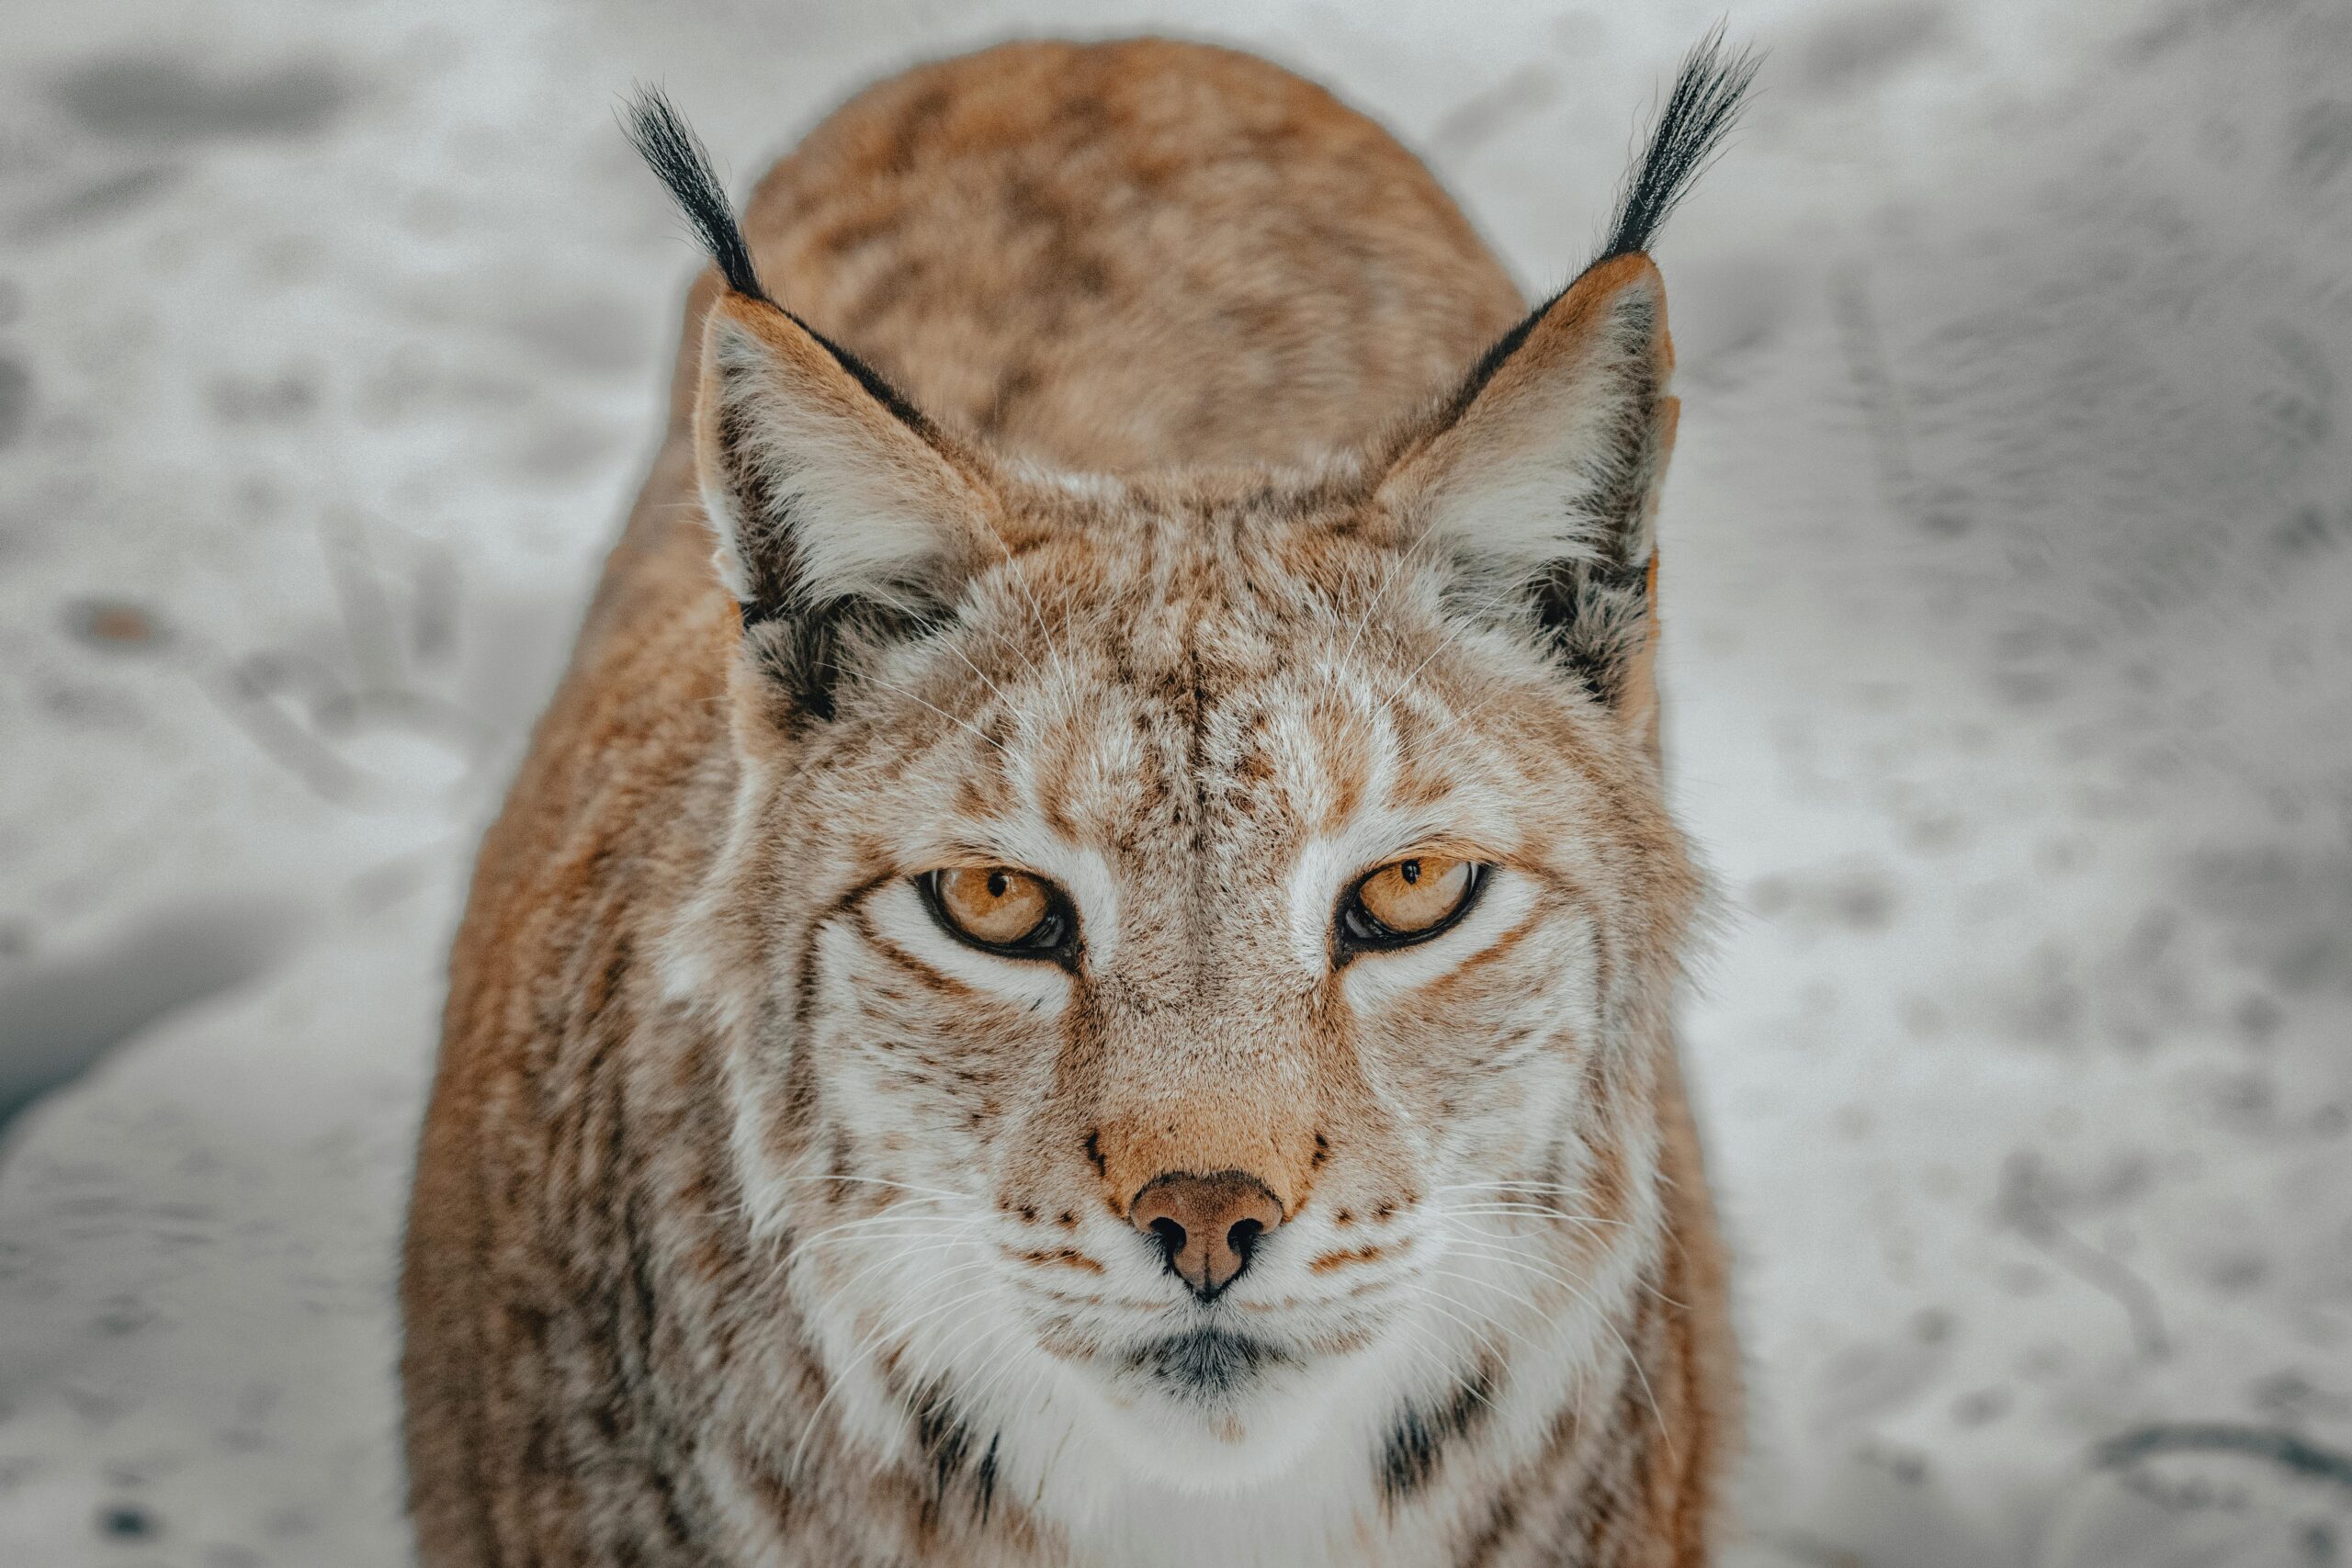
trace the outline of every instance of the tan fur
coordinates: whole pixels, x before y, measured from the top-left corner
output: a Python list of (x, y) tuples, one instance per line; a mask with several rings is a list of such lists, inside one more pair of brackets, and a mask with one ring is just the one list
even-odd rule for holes
[[(1127, 1398), (1165, 1426), (1168, 1469), (1259, 1453), (1298, 1411), (1372, 1411), (1357, 1449), (1312, 1437), (1199, 1483), (1205, 1560), (1682, 1567), (1707, 1562), (1738, 1414), (1721, 1258), (1667, 1018), (1698, 883), (1659, 796), (1654, 686), (1655, 576), (1614, 706), (1590, 700), (1474, 594), (1485, 484), (1527, 447), (1528, 408), (1611, 355), (1649, 368), (1637, 396), (1641, 529), (1673, 429), (1662, 296), (1645, 257), (1596, 267), (1474, 398), (1445, 395), (1523, 306), (1429, 174), (1375, 126), (1296, 78), (1242, 54), (1146, 41), (1010, 45), (884, 82), (841, 109), (762, 181), (744, 224), (770, 294), (879, 369), (937, 424), (928, 435), (890, 422), (788, 317), (702, 280), (690, 296), (667, 437), (479, 870), (452, 960), (443, 1056), (421, 1150), (402, 1289), (412, 1499), (428, 1565), (1190, 1562), (1181, 1530), (1123, 1535), (1173, 1480), (1099, 1457)], [(795, 707), (720, 581), (698, 498), (731, 459), (717, 408), (736, 394), (824, 430), (963, 595), (944, 632), (863, 653), (831, 721)], [(1115, 1365), (1133, 1325), (1195, 1321), (1124, 1216), (1146, 1182), (1176, 1172), (1246, 1172), (1273, 1193), (1285, 1221), (1219, 1312), (1300, 1358), (1190, 1424)], [(1306, 863), (1380, 811), (1429, 826), (1408, 848), (1494, 863), (1496, 921), (1456, 963), (1368, 953), (1336, 970), (1293, 918)], [(1013, 833), (1068, 863), (1089, 934), (1074, 973), (969, 955), (909, 916), (910, 874), (1002, 856)], [(1217, 1545), (1216, 1516), (1251, 1517), (1255, 1485), (1307, 1546)], [(1135, 1490), (1092, 1500), (1072, 1490), (1098, 1461)], [(733, 344), (748, 371), (727, 384), (703, 345)], [(1458, 1288), (1402, 1272), (1453, 1256)], [(919, 1304), (872, 1296), (877, 1277), (922, 1292)]]

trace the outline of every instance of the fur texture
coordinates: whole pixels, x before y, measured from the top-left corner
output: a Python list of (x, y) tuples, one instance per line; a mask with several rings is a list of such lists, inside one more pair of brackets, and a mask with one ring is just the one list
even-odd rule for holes
[[(1151, 41), (1012, 45), (907, 73), (854, 99), (770, 173), (689, 303), (669, 434), (505, 812), (486, 840), (455, 955), (441, 1069), (423, 1142), (403, 1286), (413, 1503), (427, 1564), (1696, 1564), (1707, 1559), (1737, 1413), (1721, 1266), (1668, 1022), (1699, 881), (1662, 803), (1656, 739), (1654, 499), (1675, 425), (1662, 286), (1645, 255), (1601, 261), (1532, 317), (1426, 171), (1370, 122), (1272, 65), (1216, 49)], [(1129, 1217), (1136, 1194), (1170, 1173), (1244, 1174), (1280, 1206), (1238, 1280), (1203, 1303)], [(924, 901), (922, 875), (949, 865), (1023, 867), (1067, 895), (1078, 935), (1056, 958), (1013, 958), (958, 942)], [(1363, 872), (1413, 853), (1464, 856), (1490, 869), (1469, 913), (1421, 945), (1349, 953), (1334, 936), (1337, 902)], [(673, 116), (673, 185), (700, 164)]]

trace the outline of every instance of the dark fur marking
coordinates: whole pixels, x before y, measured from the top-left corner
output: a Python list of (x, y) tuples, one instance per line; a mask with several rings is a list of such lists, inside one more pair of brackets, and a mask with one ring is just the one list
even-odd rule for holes
[(820, 344), (862, 388), (900, 422), (928, 440), (935, 438), (936, 427), (920, 410), (870, 364), (787, 310), (784, 312)]
[(842, 893), (824, 913), (809, 922), (803, 934), (805, 939), (796, 960), (796, 999), (791, 1020), (795, 1039), (804, 1039), (813, 1011), (818, 942), (823, 931), (834, 921), (852, 913), (876, 890), (898, 878), (899, 873), (894, 870), (869, 875)]
[(933, 1478), (933, 1496), (924, 1508), (925, 1523), (935, 1525), (948, 1488), (961, 1469), (973, 1439), (970, 1431), (940, 1385), (933, 1384), (918, 1394), (913, 1413), (918, 1445), (931, 1461)]
[[(1601, 561), (1587, 565), (1560, 561), (1531, 585), (1538, 629), (1556, 661), (1597, 700), (1610, 705), (1623, 698), (1632, 661), (1648, 633), (1647, 550), (1640, 523), (1654, 459), (1659, 385), (1639, 387), (1628, 402), (1638, 413), (1611, 434), (1600, 510), (1611, 525)], [(1614, 257), (1646, 252), (1662, 224), (1720, 151), (1738, 117), (1759, 64), (1752, 51), (1726, 55), (1720, 25), (1687, 56), (1639, 158), (1621, 191), (1608, 242), (1585, 271)], [(1454, 391), (1439, 416), (1442, 426), (1462, 418), (1574, 282), (1549, 298), (1495, 343)], [(1610, 328), (1645, 339), (1657, 330), (1653, 313), (1639, 302), (1628, 302)]]
[(1124, 1362), (1130, 1371), (1147, 1372), (1174, 1394), (1212, 1404), (1244, 1389), (1269, 1367), (1289, 1363), (1291, 1358), (1274, 1347), (1258, 1339), (1216, 1328), (1205, 1327), (1153, 1340), (1127, 1353)]
[(968, 1001), (976, 996), (974, 987), (929, 964), (890, 941), (876, 927), (867, 910), (861, 907), (850, 912), (862, 937), (887, 960), (898, 965), (930, 992), (959, 1002)]
[(1508, 360), (1519, 350), (1534, 328), (1566, 291), (1566, 286), (1532, 310), (1488, 348), (1449, 400), (1440, 423), (1449, 426), (1464, 412)]
[(1460, 1555), (1458, 1568), (1482, 1568), (1495, 1561), (1502, 1547), (1518, 1529), (1520, 1508), (1514, 1491), (1507, 1490), (1497, 1497), (1479, 1533), (1469, 1540)]
[(621, 1215), (629, 1284), (635, 1314), (635, 1334), (628, 1348), (634, 1353), (637, 1378), (650, 1378), (658, 1361), (655, 1342), (659, 1329), (660, 1299), (656, 1288), (650, 1231), (639, 1211), (642, 1190), (633, 1186)]
[(790, 692), (798, 709), (819, 720), (831, 721), (837, 714), (834, 694), (841, 674), (837, 629), (831, 616), (821, 612), (797, 612), (780, 601), (745, 606), (744, 623), (747, 633), (758, 634), (753, 652), (759, 665)]
[(1497, 1373), (1482, 1360), (1471, 1377), (1460, 1384), (1443, 1406), (1428, 1412), (1406, 1401), (1384, 1447), (1379, 1464), (1379, 1477), (1384, 1495), (1392, 1506), (1407, 1502), (1432, 1478), (1448, 1446), (1468, 1434), (1490, 1404), (1497, 1383)]
[(751, 596), (741, 605), (742, 627), (756, 662), (791, 693), (798, 708), (823, 720), (833, 716), (832, 691), (838, 676), (837, 631), (831, 615), (805, 604), (797, 544), (798, 523), (791, 508), (774, 494), (765, 467), (749, 459), (753, 433), (749, 413), (738, 400), (722, 393), (715, 412), (717, 459), (722, 483), (746, 515), (741, 552)]
[(924, 616), (862, 599), (810, 600), (801, 570), (796, 541), (801, 524), (792, 506), (775, 497), (765, 467), (748, 458), (752, 433), (745, 409), (723, 396), (717, 412), (717, 446), (721, 481), (747, 513), (742, 550), (752, 597), (740, 605), (742, 626), (756, 662), (788, 690), (800, 710), (824, 721), (836, 716), (835, 692), (846, 673), (845, 644), (904, 639), (933, 630), (944, 610)]
[(654, 1492), (659, 1507), (659, 1521), (664, 1539), (673, 1551), (688, 1547), (694, 1540), (695, 1532), (679, 1498), (676, 1482), (667, 1471), (657, 1465), (646, 1469), (647, 1478)]
[(976, 1471), (974, 1480), (979, 1519), (984, 1526), (988, 1521), (991, 1511), (998, 1476), (998, 1456), (1001, 1437), (1000, 1432), (992, 1435), (988, 1448)]
[(818, 1082), (808, 1045), (818, 982), (819, 938), (829, 922), (851, 910), (880, 886), (895, 878), (895, 871), (873, 874), (844, 892), (829, 909), (803, 930), (801, 945), (795, 955), (793, 996), (786, 1028), (777, 1028), (777, 1014), (784, 1010), (776, 998), (763, 1001), (755, 1032), (771, 1042), (781, 1037), (788, 1042), (784, 1110), (788, 1125), (804, 1130), (814, 1127), (820, 1116)]
[[(919, 1449), (931, 1461), (933, 1493), (923, 1505), (922, 1517), (925, 1529), (936, 1529), (950, 1492), (964, 1474), (975, 1445), (975, 1434), (945, 1391), (944, 1382), (934, 1382), (916, 1393), (910, 1405)], [(1000, 1433), (994, 1434), (970, 1472), (973, 1506), (979, 1520), (985, 1525), (991, 1512), (999, 1476)]]
[[(911, 610), (872, 599), (854, 597), (759, 606), (751, 624), (763, 638), (754, 649), (763, 665), (786, 682), (797, 701), (818, 718), (829, 720), (836, 716), (838, 688), (854, 681), (858, 654), (887, 643), (910, 641), (935, 634), (945, 626), (953, 611), (945, 604), (925, 603)], [(902, 592), (920, 597), (922, 590), (902, 584)]]

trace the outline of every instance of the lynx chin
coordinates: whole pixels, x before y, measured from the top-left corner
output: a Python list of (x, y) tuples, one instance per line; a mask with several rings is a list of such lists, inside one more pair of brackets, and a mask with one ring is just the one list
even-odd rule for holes
[(1383, 130), (1320, 89), (1250, 56), (1173, 41), (1012, 44), (907, 73), (856, 96), (764, 176), (738, 220), (693, 133), (657, 93), (633, 103), (629, 129), (715, 261), (688, 296), (667, 436), (473, 881), (417, 1174), (402, 1282), (407, 1447), (422, 1562), (458, 1565), (1695, 1565), (1711, 1560), (1739, 1416), (1722, 1264), (1670, 1021), (1702, 884), (1663, 801), (1654, 666), (1660, 622), (1655, 503), (1678, 421), (1655, 231), (1729, 130), (1754, 68), (1711, 39), (1688, 59), (1627, 181), (1600, 257), (1532, 312), (1430, 174)]

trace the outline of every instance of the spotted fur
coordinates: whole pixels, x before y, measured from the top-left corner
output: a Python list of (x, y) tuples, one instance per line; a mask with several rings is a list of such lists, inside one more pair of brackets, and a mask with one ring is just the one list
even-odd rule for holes
[[(1662, 287), (1645, 254), (1602, 260), (1532, 317), (1429, 174), (1375, 126), (1296, 78), (1239, 53), (1150, 41), (1009, 45), (888, 80), (840, 110), (761, 182), (733, 253), (691, 293), (667, 438), (478, 873), (454, 955), (441, 1066), (422, 1144), (402, 1290), (412, 1499), (425, 1564), (1212, 1564), (1692, 1565), (1708, 1560), (1737, 1416), (1721, 1263), (1668, 1021), (1700, 883), (1661, 797), (1651, 664), (1658, 618), (1652, 507), (1675, 425)], [(1143, 1186), (1168, 1172), (1246, 1173), (1281, 1209), (1231, 1286), (1196, 1301), (1127, 1213)], [(1493, 868), (1468, 915), (1424, 945), (1341, 958), (1333, 909), (1353, 877), (1410, 852), (1465, 856)], [(1078, 936), (1056, 959), (1006, 958), (957, 942), (913, 880), (943, 864), (1023, 866), (1067, 891)]]

